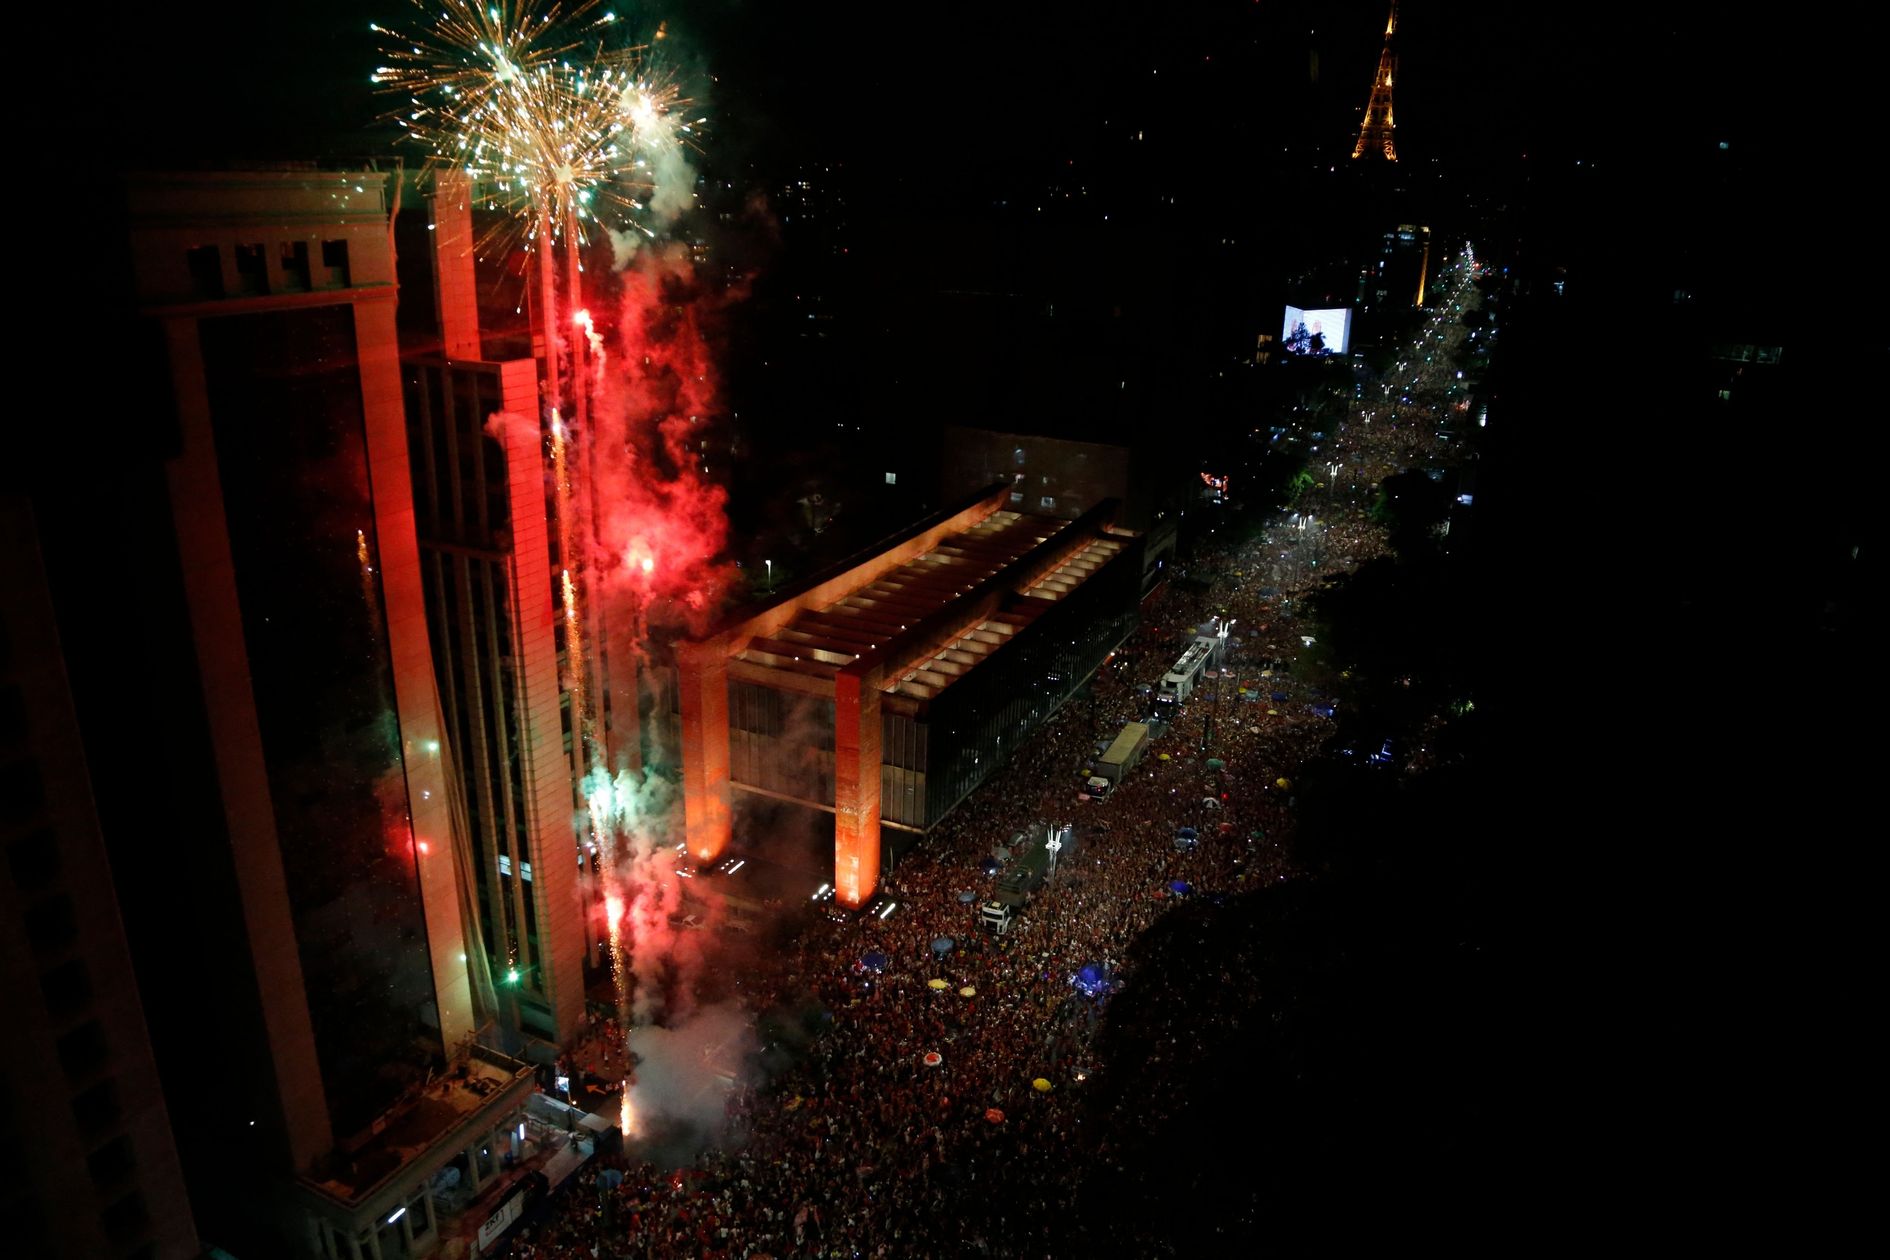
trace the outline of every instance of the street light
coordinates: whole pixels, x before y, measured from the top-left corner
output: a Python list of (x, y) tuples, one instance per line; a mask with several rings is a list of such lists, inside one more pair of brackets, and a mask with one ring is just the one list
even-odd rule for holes
[(767, 572), (767, 587), (768, 593), (772, 594), (772, 560), (764, 560)]

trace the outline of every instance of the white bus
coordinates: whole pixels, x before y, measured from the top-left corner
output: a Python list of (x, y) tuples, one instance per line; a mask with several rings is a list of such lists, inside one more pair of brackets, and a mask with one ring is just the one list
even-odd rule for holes
[(1187, 700), (1200, 681), (1202, 675), (1211, 662), (1220, 653), (1222, 641), (1216, 638), (1201, 637), (1195, 639), (1182, 656), (1162, 679), (1157, 694), (1157, 701), (1173, 704)]

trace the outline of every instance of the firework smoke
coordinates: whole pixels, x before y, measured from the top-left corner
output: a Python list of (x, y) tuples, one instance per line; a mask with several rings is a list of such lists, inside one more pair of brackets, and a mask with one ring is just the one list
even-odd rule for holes
[(640, 1133), (663, 1149), (652, 1153), (660, 1164), (679, 1164), (693, 1160), (704, 1144), (726, 1136), (728, 1094), (743, 1080), (756, 1043), (751, 1015), (736, 1003), (724, 1003), (702, 1009), (682, 1027), (640, 1029), (637, 1040), (639, 1064), (634, 1102)]
[(680, 609), (683, 620), (698, 623), (716, 608), (732, 576), (720, 558), (726, 543), (726, 493), (711, 481), (705, 461), (718, 408), (718, 379), (701, 320), (712, 299), (702, 291), (685, 248), (668, 243), (641, 251), (622, 275), (622, 296), (618, 305), (617, 352), (593, 403), (598, 483), (608, 491), (599, 500), (596, 527), (598, 570), (604, 586), (629, 590), (645, 608), (658, 614)]

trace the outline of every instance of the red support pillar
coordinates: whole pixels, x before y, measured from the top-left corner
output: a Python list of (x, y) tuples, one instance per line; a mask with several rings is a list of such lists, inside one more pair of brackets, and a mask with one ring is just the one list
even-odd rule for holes
[(835, 898), (848, 908), (861, 906), (876, 890), (880, 860), (881, 748), (881, 694), (874, 672), (856, 673), (844, 668), (835, 678)]
[(698, 862), (711, 861), (728, 845), (732, 831), (729, 780), (729, 739), (726, 648), (721, 638), (699, 644), (686, 643), (679, 646), (678, 665), (681, 706), (684, 807), (686, 838), (691, 856)]

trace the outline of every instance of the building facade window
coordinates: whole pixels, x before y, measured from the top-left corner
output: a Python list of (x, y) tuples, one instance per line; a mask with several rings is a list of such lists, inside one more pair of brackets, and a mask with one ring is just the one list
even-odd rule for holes
[(279, 258), (280, 268), (285, 286), (294, 291), (307, 290), (311, 285), (308, 242), (304, 241), (281, 241), (279, 245), (280, 254)]
[(186, 264), (191, 286), (191, 296), (200, 299), (217, 299), (226, 295), (219, 248), (215, 245), (203, 245), (186, 250)]
[(247, 296), (266, 295), (270, 290), (266, 255), (262, 244), (244, 244), (236, 246), (236, 266), (240, 292)]
[(325, 273), (324, 282), (326, 287), (347, 287), (350, 282), (350, 277), (347, 242), (343, 240), (324, 240), (322, 244), (322, 263)]

